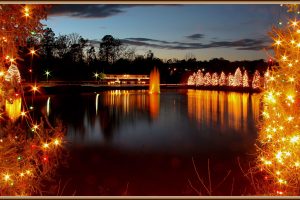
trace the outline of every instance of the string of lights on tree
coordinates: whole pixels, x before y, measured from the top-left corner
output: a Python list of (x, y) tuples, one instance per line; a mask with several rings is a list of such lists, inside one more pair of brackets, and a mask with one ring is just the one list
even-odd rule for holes
[[(237, 68), (234, 75), (230, 73), (226, 76), (225, 72), (221, 72), (220, 76), (215, 71), (211, 76), (209, 72), (203, 74), (201, 70), (198, 70), (197, 73), (193, 73), (193, 74), (189, 76), (187, 83), (188, 85), (203, 86), (221, 86), (238, 87), (242, 87), (249, 88), (250, 87), (248, 75), (247, 71), (245, 70), (243, 76), (240, 68)], [(252, 88), (254, 89), (258, 89), (262, 87), (263, 78), (261, 77), (259, 72), (256, 70), (253, 77), (252, 84)]]
[[(274, 49), (275, 57), (279, 65), (270, 69), (266, 75), (266, 80), (265, 89), (263, 93), (263, 110), (262, 115), (263, 119), (260, 124), (260, 128), (258, 142), (258, 164), (259, 168), (264, 174), (265, 185), (268, 185), (267, 193), (277, 195), (299, 195), (300, 171), (300, 132), (299, 128), (300, 122), (300, 114), (299, 110), (300, 106), (299, 86), (300, 82), (300, 68), (299, 64), (300, 48), (300, 22), (294, 17), (279, 28), (274, 27), (270, 35), (274, 41)], [(296, 5), (288, 5), (288, 11), (299, 12), (299, 7)]]
[[(42, 32), (42, 25), (39, 20), (46, 19), (47, 14), (46, 10), (48, 6), (42, 5), (16, 5), (9, 4), (5, 5), (0, 5), (0, 80), (0, 108), (2, 112), (0, 119), (0, 195), (23, 195), (40, 194), (41, 182), (51, 178), (55, 169), (59, 164), (60, 158), (62, 154), (62, 148), (63, 136), (65, 131), (61, 123), (54, 127), (45, 120), (36, 120), (31, 116), (31, 112), (26, 103), (23, 90), (20, 73), (17, 66), (18, 51), (18, 47), (26, 44), (28, 37), (38, 37)], [(32, 86), (32, 93), (38, 92), (37, 86)]]

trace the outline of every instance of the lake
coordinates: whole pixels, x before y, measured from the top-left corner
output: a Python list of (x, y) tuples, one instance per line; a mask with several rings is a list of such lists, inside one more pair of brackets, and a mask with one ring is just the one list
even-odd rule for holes
[[(208, 165), (209, 167), (213, 195), (248, 195), (252, 192), (247, 188), (249, 185), (243, 176), (237, 162), (237, 158), (246, 163), (255, 159), (255, 144), (257, 136), (257, 124), (260, 112), (260, 94), (256, 94), (186, 89), (165, 89), (158, 95), (150, 95), (147, 90), (116, 90), (93, 93), (48, 95), (37, 96), (34, 101), (37, 110), (47, 114), (51, 122), (60, 119), (67, 128), (66, 138), (69, 154), (66, 160), (67, 166), (63, 166), (57, 170), (56, 180), (61, 182), (60, 195), (85, 195), (89, 196), (112, 195), (198, 195), (195, 189), (200, 190), (202, 195), (207, 195), (205, 189), (198, 180), (195, 168), (205, 183), (209, 185), (208, 180)], [(231, 172), (222, 184), (218, 186), (229, 172)]]

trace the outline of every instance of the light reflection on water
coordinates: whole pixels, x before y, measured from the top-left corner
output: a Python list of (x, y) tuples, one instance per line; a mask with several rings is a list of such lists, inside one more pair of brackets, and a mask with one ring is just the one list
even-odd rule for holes
[(196, 119), (200, 125), (205, 123), (205, 126), (211, 126), (211, 125), (219, 127), (225, 131), (232, 129), (241, 133), (247, 133), (247, 130), (252, 129), (254, 124), (258, 121), (259, 115), (259, 106), (260, 102), (259, 97), (261, 95), (255, 94), (251, 95), (248, 93), (241, 93), (217, 91), (211, 91), (189, 90), (187, 94), (188, 98), (188, 114), (191, 119)]
[(211, 91), (189, 90), (163, 90), (161, 94), (155, 95), (149, 94), (147, 90), (130, 91), (126, 90), (115, 90), (113, 91), (107, 91), (91, 94), (72, 96), (73, 95), (65, 96), (59, 95), (51, 97), (51, 109), (50, 118), (60, 117), (68, 127), (68, 137), (74, 144), (89, 145), (108, 145), (114, 148), (124, 149), (138, 151), (149, 151), (194, 153), (206, 151), (242, 151), (246, 152), (253, 144), (256, 137), (256, 122), (259, 116), (259, 95), (255, 94)]

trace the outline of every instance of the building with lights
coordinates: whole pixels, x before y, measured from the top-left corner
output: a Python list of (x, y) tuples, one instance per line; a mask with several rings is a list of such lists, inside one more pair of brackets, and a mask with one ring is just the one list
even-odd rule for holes
[(145, 75), (127, 74), (122, 75), (116, 74), (106, 74), (102, 81), (104, 83), (106, 83), (110, 85), (117, 84), (149, 84), (149, 75)]

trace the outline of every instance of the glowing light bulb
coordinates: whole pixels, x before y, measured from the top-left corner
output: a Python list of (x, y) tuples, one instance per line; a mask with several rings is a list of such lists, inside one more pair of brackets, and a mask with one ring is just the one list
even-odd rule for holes
[(60, 143), (59, 139), (55, 139), (54, 142), (55, 145), (59, 145)]
[(32, 86), (32, 89), (34, 92), (38, 90), (38, 87), (36, 86)]
[(46, 148), (44, 149), (49, 148), (49, 144), (48, 143), (44, 143), (43, 146), (43, 148)]
[(286, 119), (290, 122), (294, 119), (292, 116), (290, 116)]
[(298, 21), (297, 23), (297, 21), (293, 21), (292, 24), (293, 26), (297, 26)]
[(37, 128), (38, 130), (38, 125), (34, 125), (32, 129), (34, 132)]
[[(286, 56), (282, 56), (282, 60), (286, 61), (287, 59), (287, 57)], [(299, 44), (300, 44), (300, 43), (299, 42)]]
[(288, 94), (287, 98), (290, 102), (294, 103), (294, 99), (293, 96), (289, 95)]
[(5, 182), (6, 181), (10, 180), (10, 175), (9, 174), (5, 174), (4, 177)]
[(36, 52), (34, 49), (31, 49), (30, 52), (30, 54), (34, 55)]
[(26, 116), (26, 112), (22, 111), (21, 114), (22, 117)]
[(295, 143), (299, 140), (299, 136), (293, 136), (290, 140), (291, 143)]
[(282, 41), (279, 40), (275, 41), (276, 46), (277, 45), (280, 45), (282, 43), (280, 42)]

